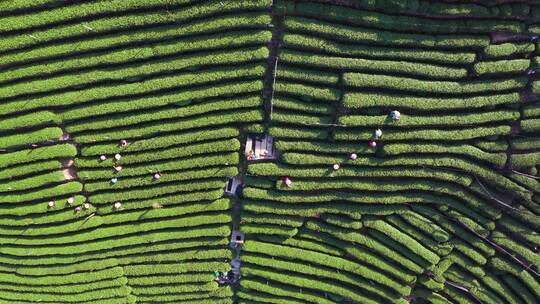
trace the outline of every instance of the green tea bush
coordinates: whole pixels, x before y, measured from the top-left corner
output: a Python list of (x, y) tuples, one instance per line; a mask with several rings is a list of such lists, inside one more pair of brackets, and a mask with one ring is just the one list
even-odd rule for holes
[(311, 114), (309, 115), (303, 114), (299, 114), (295, 111), (285, 111), (274, 109), (272, 116), (273, 121), (277, 123), (290, 123), (302, 125), (325, 125), (333, 123), (332, 117), (328, 116), (315, 115)]
[[(213, 34), (200, 37), (191, 37), (173, 42), (166, 42), (156, 43), (150, 46), (140, 46), (103, 53), (91, 54), (94, 56), (79, 56), (61, 61), (47, 62), (2, 72), (0, 74), (0, 81), (11, 81), (15, 79), (33, 76), (37, 74), (42, 74), (44, 70), (49, 74), (61, 72), (73, 72), (74, 69), (93, 68), (98, 65), (107, 64), (124, 64), (128, 65), (137, 60), (141, 60), (152, 59), (159, 56), (177, 56), (183, 51), (187, 51), (191, 52), (201, 49), (201, 54), (196, 56), (185, 55), (186, 61), (178, 61), (178, 59), (172, 58), (168, 61), (177, 61), (175, 68), (179, 69), (191, 66), (204, 64), (204, 59), (199, 57), (207, 57), (213, 54), (215, 59), (223, 59), (223, 55), (216, 54), (208, 51), (208, 46), (218, 49), (227, 46), (232, 46), (243, 47), (247, 45), (258, 43), (262, 45), (271, 38), (271, 34), (267, 31), (241, 31), (239, 32), (234, 32), (226, 36)], [(81, 73), (77, 75), (94, 75), (92, 78), (99, 74)], [(160, 70), (146, 69), (146, 71), (158, 71)]]
[(491, 74), (512, 73), (517, 73), (526, 71), (529, 67), (531, 62), (527, 59), (515, 59), (513, 60), (487, 61), (476, 63), (474, 67), (475, 72), (479, 75)]
[(401, 115), (399, 122), (390, 122), (387, 115), (382, 116), (360, 115), (340, 116), (338, 122), (341, 124), (350, 127), (362, 126), (363, 127), (368, 127), (376, 125), (394, 125), (397, 127), (410, 127), (449, 126), (453, 126), (482, 125), (490, 122), (505, 121), (510, 121), (518, 119), (520, 115), (519, 111), (494, 111), (490, 112), (468, 114), (450, 115), (424, 116)]
[[(119, 178), (118, 184), (112, 185), (109, 184), (109, 188), (113, 189), (129, 187), (131, 185), (136, 185), (138, 180), (148, 185), (147, 181), (152, 179), (151, 173), (174, 171), (189, 169), (202, 168), (214, 166), (227, 166), (227, 164), (236, 164), (238, 161), (238, 153), (233, 152), (220, 155), (206, 156), (206, 155), (180, 159), (166, 160), (155, 163), (150, 165), (146, 164), (132, 167), (127, 167), (121, 171), (113, 173), (113, 169), (92, 169), (88, 168), (80, 171), (79, 175), (81, 179), (87, 181), (99, 179), (109, 179), (106, 181), (102, 181), (98, 188), (102, 188), (110, 181), (110, 177), (115, 177)], [(235, 173), (229, 168), (218, 169), (218, 173), (230, 172)], [(164, 182), (171, 178), (162, 177), (165, 178), (153, 182), (157, 184)], [(124, 179), (121, 177), (130, 177), (132, 176), (138, 176), (138, 179)], [(198, 174), (195, 171), (190, 174)], [(144, 177), (146, 175), (146, 182)]]
[[(74, 6), (66, 6), (33, 14), (27, 15), (23, 18), (19, 18), (15, 16), (4, 17), (2, 21), (3, 25), (2, 32), (6, 32), (25, 29), (68, 20), (75, 20), (83, 17), (96, 16), (113, 12), (120, 12), (135, 8), (144, 9), (153, 8), (163, 8), (167, 5), (176, 4), (186, 4), (194, 1), (191, 0), (174, 0), (174, 3), (164, 1), (160, 1), (157, 5), (153, 2), (141, 3), (135, 0), (124, 1), (116, 0), (108, 2), (105, 6), (102, 2), (90, 3), (85, 3)], [(223, 6), (218, 3), (211, 3), (206, 5), (194, 6), (187, 9), (181, 9), (173, 11), (169, 11), (168, 20), (172, 22), (190, 17), (208, 15), (216, 12), (264, 9), (270, 5), (269, 0), (258, 0), (247, 3), (231, 3), (227, 6)]]
[(193, 182), (195, 181), (180, 184), (180, 183), (174, 185), (168, 184), (155, 186), (150, 189), (146, 188), (133, 190), (128, 190), (111, 192), (107, 192), (90, 195), (88, 198), (90, 202), (105, 203), (121, 201), (133, 199), (152, 198), (167, 194), (182, 192), (220, 188), (224, 186), (225, 182), (223, 178), (214, 178), (199, 182)]
[[(39, 79), (31, 81), (27, 81), (0, 88), (0, 98), (8, 98), (24, 94), (39, 93), (58, 90), (67, 91), (73, 91), (74, 86), (97, 90), (91, 87), (96, 83), (107, 81), (113, 82), (124, 81), (131, 79), (145, 79), (158, 76), (162, 73), (166, 72), (170, 72), (172, 66), (179, 70), (198, 66), (207, 66), (211, 64), (247, 64), (254, 61), (259, 60), (268, 56), (268, 50), (265, 46), (257, 49), (247, 49), (224, 52), (221, 49), (217, 54), (215, 51), (206, 53), (201, 52), (195, 55), (186, 55), (179, 58), (149, 62), (137, 65), (123, 65), (117, 69), (112, 68), (105, 70), (91, 70), (87, 72), (81, 72), (54, 77), (49, 77), (45, 80)], [(204, 74), (200, 74), (195, 79), (191, 78), (190, 83), (200, 83), (201, 79), (205, 79)], [(178, 73), (175, 77), (182, 76), (182, 73)], [(160, 83), (165, 83), (164, 79), (160, 79)], [(182, 80), (178, 80), (178, 85), (182, 84)], [(184, 86), (187, 80), (184, 80)]]
[(22, 145), (26, 145), (35, 143), (39, 143), (47, 141), (56, 141), (62, 136), (63, 132), (60, 128), (56, 127), (43, 128), (43, 129), (26, 133), (3, 136), (0, 139), (0, 147), (4, 148), (8, 148)]
[(500, 44), (488, 45), (484, 50), (485, 57), (492, 58), (510, 56), (516, 54), (522, 54), (534, 52), (535, 48), (533, 43), (522, 43), (518, 44), (514, 43), (504, 43)]
[[(425, 3), (419, 4), (420, 1), (373, 1), (375, 2), (355, 3), (355, 6), (365, 9), (359, 10), (343, 6), (327, 5), (320, 3), (297, 3), (294, 12), (305, 15), (328, 19), (334, 21), (351, 23), (359, 25), (398, 31), (448, 34), (453, 33), (485, 33), (497, 30), (498, 31), (520, 32), (524, 29), (523, 24), (513, 21), (475, 19), (471, 18), (463, 19), (424, 18), (419, 16), (402, 15), (398, 14), (408, 10), (415, 12), (419, 6), (428, 7), (428, 13), (435, 15), (461, 15), (483, 17), (491, 16), (483, 6), (470, 4), (454, 5), (449, 5), (442, 3)], [(387, 13), (376, 12), (377, 10)]]
[(300, 100), (286, 97), (277, 97), (272, 100), (272, 104), (274, 108), (279, 109), (285, 109), (289, 110), (305, 112), (310, 113), (314, 113), (330, 115), (334, 110), (332, 106), (326, 103), (320, 103), (301, 101)]
[(519, 103), (520, 99), (519, 93), (512, 93), (482, 96), (468, 96), (460, 98), (425, 97), (411, 96), (403, 94), (369, 93), (371, 92), (353, 92), (344, 94), (343, 99), (343, 103), (347, 108), (356, 109), (360, 109), (370, 107), (393, 107), (403, 109), (426, 110), (438, 110), (465, 109), (480, 108), (501, 105), (514, 104)]
[(289, 31), (306, 33), (321, 37), (349, 43), (361, 43), (373, 45), (403, 46), (421, 48), (436, 48), (471, 49), (484, 48), (490, 43), (487, 37), (468, 35), (460, 35), (438, 36), (423, 34), (399, 33), (395, 32), (355, 27), (318, 20), (299, 17), (290, 17), (285, 19), (283, 25)]
[(322, 85), (315, 86), (304, 84), (294, 83), (282, 81), (278, 81), (274, 87), (275, 93), (279, 96), (283, 95), (292, 96), (302, 99), (305, 101), (311, 102), (312, 99), (319, 100), (327, 102), (336, 102), (340, 99), (340, 94), (339, 90), (329, 87), (325, 87)]
[(434, 94), (472, 94), (522, 89), (526, 84), (526, 78), (522, 77), (518, 78), (499, 80), (480, 80), (467, 82), (463, 83), (450, 81), (430, 81), (394, 76), (353, 73), (344, 73), (344, 82), (348, 87), (363, 88), (377, 88), (397, 90), (411, 92)]
[(433, 78), (460, 78), (467, 75), (467, 71), (462, 68), (452, 68), (429, 64), (418, 63), (414, 62), (399, 61), (352, 58), (337, 57), (324, 55), (287, 50), (280, 51), (280, 60), (297, 65), (313, 67), (321, 69), (334, 69), (338, 70), (385, 73), (397, 73), (428, 77)]
[(375, 287), (371, 285), (368, 281), (349, 274), (344, 274), (307, 264), (297, 262), (293, 262), (250, 253), (248, 253), (242, 256), (242, 261), (246, 263), (246, 267), (251, 264), (261, 267), (271, 265), (270, 267), (277, 270), (290, 271), (302, 274), (306, 276), (311, 276), (316, 275), (319, 277), (325, 278), (337, 282), (342, 282), (351, 286), (355, 286), (361, 290), (365, 290), (371, 292), (388, 301), (392, 301), (399, 297), (398, 295), (392, 291), (379, 286)]
[[(285, 64), (279, 67), (279, 69), (276, 73), (278, 79), (290, 79), (298, 81), (305, 81), (325, 84), (328, 85), (337, 85), (339, 81), (339, 76), (335, 73), (318, 71), (315, 75), (312, 70), (296, 67), (291, 67)], [(291, 52), (284, 49), (280, 56), (281, 64), (283, 64), (283, 61), (292, 61), (287, 58), (285, 54)], [(301, 55), (303, 53), (297, 53)]]
[(199, 115), (204, 115), (212, 112), (251, 108), (259, 106), (261, 102), (259, 97), (251, 97), (247, 98), (242, 98), (226, 99), (222, 101), (203, 103), (179, 108), (154, 111), (148, 111), (145, 113), (117, 116), (108, 116), (102, 119), (97, 118), (92, 121), (72, 124), (69, 128), (69, 132), (78, 133), (116, 127), (124, 127), (163, 119), (182, 118), (186, 118)]
[(5, 167), (42, 160), (73, 157), (77, 155), (77, 150), (75, 146), (70, 144), (59, 144), (57, 145), (45, 146), (32, 149), (28, 149), (20, 150), (13, 152), (0, 154), (0, 167)]
[(246, 109), (232, 112), (224, 116), (224, 113), (210, 114), (200, 117), (182, 119), (175, 121), (170, 121), (166, 123), (160, 122), (155, 122), (143, 126), (120, 128), (109, 131), (98, 132), (94, 132), (78, 135), (74, 135), (78, 143), (92, 143), (102, 141), (120, 140), (126, 138), (137, 139), (143, 137), (147, 137), (168, 132), (207, 127), (214, 127), (234, 123), (243, 123), (258, 122), (262, 120), (263, 115), (262, 110), (256, 109)]
[[(219, 141), (220, 139), (237, 137), (239, 133), (238, 129), (230, 127), (225, 127), (215, 130), (190, 131), (163, 136), (158, 136), (146, 139), (137, 140), (124, 147), (118, 147), (118, 143), (98, 144), (82, 147), (81, 152), (81, 156), (98, 156), (105, 153), (112, 153), (117, 151), (124, 152), (139, 152), (143, 151), (169, 147), (177, 145), (189, 144), (196, 143), (207, 140), (212, 140)], [(83, 163), (87, 163), (89, 160), (81, 158), (77, 159)], [(128, 154), (125, 158), (135, 158)]]
[(423, 246), (415, 240), (409, 236), (403, 233), (396, 228), (392, 226), (387, 224), (383, 221), (372, 218), (363, 218), (362, 221), (364, 225), (368, 227), (379, 231), (383, 233), (394, 240), (410, 249), (411, 251), (420, 256), (427, 261), (434, 265), (438, 263), (440, 259), (436, 254)]
[(415, 51), (406, 48), (363, 45), (359, 45), (348, 43), (342, 43), (319, 37), (315, 33), (309, 34), (305, 34), (285, 33), (283, 37), (284, 45), (289, 48), (332, 54), (350, 56), (359, 56), (369, 58), (382, 58), (392, 60), (403, 60), (447, 64), (468, 64), (474, 62), (475, 58), (475, 54), (471, 52), (456, 51), (452, 52), (416, 49)]

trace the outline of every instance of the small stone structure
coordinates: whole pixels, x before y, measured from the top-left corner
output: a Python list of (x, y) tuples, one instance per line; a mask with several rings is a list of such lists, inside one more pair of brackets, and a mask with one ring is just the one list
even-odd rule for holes
[(240, 177), (236, 176), (229, 179), (225, 188), (225, 194), (228, 195), (233, 196), (237, 196), (239, 191), (240, 190), (243, 183)]
[(230, 246), (231, 248), (235, 248), (240, 245), (244, 243), (244, 234), (241, 232), (237, 230), (233, 230), (232, 233), (231, 237)]
[(252, 134), (248, 135), (245, 147), (245, 154), (248, 160), (255, 161), (253, 160), (270, 159), (275, 159), (277, 155), (276, 154), (276, 150), (274, 146), (274, 142), (272, 137), (268, 135), (262, 134)]

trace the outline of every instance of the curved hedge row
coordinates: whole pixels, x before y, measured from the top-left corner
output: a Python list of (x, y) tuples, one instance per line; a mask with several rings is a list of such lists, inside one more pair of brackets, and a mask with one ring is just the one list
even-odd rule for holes
[(232, 288), (214, 283), (212, 273), (229, 271), (234, 253), (227, 247), (233, 221), (231, 200), (222, 196), (227, 179), (239, 173), (240, 133), (263, 120), (261, 93), (272, 34), (268, 29), (271, 18), (267, 11), (272, 1), (234, 1), (221, 4), (187, 0), (139, 2), (135, 1), (76, 2), (49, 7), (50, 2), (0, 5), (0, 18), (3, 32), (0, 64), (4, 68), (0, 75), (2, 103), (0, 113), (6, 117), (0, 124), (0, 147), (7, 150), (0, 155), (0, 229), (1, 257), (0, 302), (19, 303), (41, 302), (46, 303), (232, 303)]
[[(278, 16), (274, 35), (283, 40), (277, 52), (278, 59), (271, 101), (272, 114), (268, 130), (280, 155), (275, 161), (249, 162), (244, 182), (240, 228), (246, 235), (242, 256), (242, 277), (237, 295), (240, 303), (534, 303), (539, 281), (536, 256), (539, 231), (537, 133), (535, 96), (537, 84), (529, 68), (534, 66), (536, 41), (526, 42), (525, 23), (517, 17), (536, 18), (532, 6), (525, 4), (434, 3), (423, 1), (336, 2), (335, 1), (277, 1)], [(392, 118), (396, 110), (400, 112), (398, 120)], [(378, 277), (367, 277), (372, 270)]]

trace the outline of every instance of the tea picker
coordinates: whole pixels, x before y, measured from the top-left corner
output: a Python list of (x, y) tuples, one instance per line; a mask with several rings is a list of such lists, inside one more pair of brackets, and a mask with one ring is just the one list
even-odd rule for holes
[(290, 187), (292, 183), (291, 179), (287, 176), (286, 175), (283, 179), (283, 183), (284, 183), (286, 187)]
[(390, 112), (390, 117), (394, 120), (399, 120), (400, 118), (400, 112), (396, 110)]
[(379, 128), (377, 129), (376, 129), (374, 133), (375, 137), (375, 139), (380, 139), (378, 138), (382, 137), (383, 133), (381, 129)]

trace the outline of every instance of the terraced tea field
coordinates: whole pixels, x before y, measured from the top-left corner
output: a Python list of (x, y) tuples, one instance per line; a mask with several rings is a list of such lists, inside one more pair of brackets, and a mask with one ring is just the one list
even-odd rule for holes
[(533, 1), (382, 0), (378, 1), (326, 0), (147, 0), (2, 0), (0, 10), (0, 303), (95, 304), (154, 303), (240, 304), (373, 303), (451, 303), (540, 304), (540, 73), (539, 66), (540, 4)]

